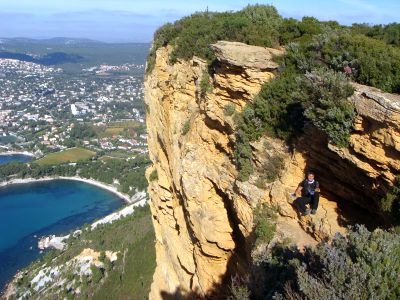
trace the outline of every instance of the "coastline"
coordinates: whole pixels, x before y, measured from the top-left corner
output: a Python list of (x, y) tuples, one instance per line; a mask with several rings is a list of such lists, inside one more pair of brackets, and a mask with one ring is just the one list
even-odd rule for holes
[[(147, 202), (147, 198), (145, 197), (132, 204), (126, 206), (99, 219), (95, 221), (90, 224), (90, 230), (94, 230), (98, 225), (105, 224), (109, 224), (122, 218), (132, 214), (135, 212), (135, 208), (140, 206), (144, 206)], [(43, 250), (49, 248), (51, 248), (59, 250), (63, 250), (65, 246), (64, 240), (68, 239), (71, 234), (75, 237), (80, 235), (83, 230), (79, 229), (67, 235), (63, 236), (50, 235), (41, 237), (38, 241), (38, 249)]]
[[(119, 192), (115, 188), (94, 180), (77, 177), (63, 177), (48, 177), (37, 179), (30, 178), (24, 179), (16, 179), (0, 183), (0, 187), (15, 184), (20, 184), (32, 182), (62, 179), (80, 181), (92, 184), (117, 194), (127, 202), (130, 204), (97, 220), (93, 221), (90, 225), (90, 230), (94, 230), (98, 225), (105, 224), (109, 224), (122, 218), (132, 214), (135, 212), (135, 207), (144, 206), (148, 201), (147, 197), (143, 195), (143, 192), (137, 192), (131, 199), (129, 196)], [(41, 251), (50, 248), (61, 250), (64, 250), (65, 244), (62, 242), (72, 234), (73, 236), (78, 235), (82, 232), (79, 229), (67, 235), (63, 236), (48, 235), (50, 236), (44, 236), (38, 239), (38, 247)], [(5, 286), (3, 290), (0, 290), (0, 298), (8, 299), (9, 296), (13, 294), (17, 280), (24, 275), (22, 270), (18, 270), (11, 279)]]
[(27, 151), (8, 151), (6, 152), (0, 152), (0, 156), (15, 155), (24, 155), (32, 157), (35, 157), (35, 154)]
[(45, 177), (34, 179), (36, 178), (18, 178), (0, 182), (0, 187), (3, 187), (11, 185), (38, 182), (44, 181), (61, 180), (71, 180), (83, 182), (90, 184), (109, 191), (115, 194), (124, 200), (126, 203), (131, 204), (135, 203), (137, 201), (132, 201), (132, 199), (129, 195), (119, 192), (116, 187), (92, 179), (88, 179), (76, 176), (72, 177), (56, 176), (52, 176), (50, 177)]

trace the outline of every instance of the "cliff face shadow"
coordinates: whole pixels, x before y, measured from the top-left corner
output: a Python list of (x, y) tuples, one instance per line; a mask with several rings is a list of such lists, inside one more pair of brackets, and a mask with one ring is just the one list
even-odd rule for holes
[(386, 227), (384, 220), (380, 216), (372, 214), (371, 212), (349, 201), (337, 201), (338, 225), (345, 227), (349, 226), (353, 226), (357, 224), (363, 224), (367, 229), (371, 231), (379, 227)]
[(245, 285), (249, 284), (248, 278), (250, 278), (249, 275), (244, 274), (250, 274), (250, 264), (248, 270), (243, 270), (243, 266), (240, 271), (237, 268), (237, 258), (233, 258), (228, 261), (228, 265), (227, 272), (223, 276), (219, 278), (221, 283), (216, 283), (204, 294), (198, 289), (191, 291), (186, 291), (180, 288), (179, 288), (174, 292), (170, 293), (165, 291), (161, 291), (160, 295), (163, 300), (193, 300), (197, 299), (208, 300), (231, 299), (237, 299), (232, 297), (232, 286), (234, 281), (239, 277), (241, 281), (240, 284)]
[[(237, 299), (232, 297), (232, 288), (234, 284), (243, 286), (247, 286), (250, 284), (249, 279), (252, 273), (252, 267), (251, 263), (250, 250), (254, 244), (254, 236), (252, 232), (246, 239), (241, 233), (234, 217), (230, 221), (231, 223), (235, 222), (236, 223), (233, 227), (233, 236), (235, 243), (235, 247), (230, 258), (227, 263), (227, 268), (225, 273), (217, 279), (215, 278), (216, 283), (205, 293), (199, 289), (188, 291), (179, 288), (173, 293), (161, 291), (160, 295), (163, 300), (177, 300), (208, 299), (212, 300), (217, 299)], [(232, 214), (232, 207), (228, 199), (224, 199), (225, 206), (229, 213)], [(217, 193), (221, 193), (220, 192), (217, 188)]]
[(216, 291), (222, 289), (222, 287), (217, 285), (213, 287), (213, 291), (210, 292), (206, 295), (202, 295), (200, 291), (196, 291), (186, 292), (179, 288), (173, 293), (169, 293), (162, 291), (161, 294), (161, 298), (164, 300), (187, 300), (208, 299), (228, 299), (226, 298), (230, 296), (224, 297)]
[[(337, 206), (336, 211), (338, 224), (343, 227), (350, 226), (357, 224), (362, 224), (371, 230), (383, 225), (384, 221), (379, 212), (376, 199), (380, 197), (380, 191), (372, 188), (379, 184), (371, 178), (364, 172), (347, 161), (334, 152), (328, 149), (328, 141), (326, 137), (315, 128), (307, 126), (308, 138), (306, 139), (300, 137), (295, 144), (296, 151), (302, 153), (305, 160), (305, 172), (310, 171), (314, 171), (316, 180), (320, 183), (321, 189), (321, 196), (329, 201), (335, 202)], [(303, 208), (304, 204), (301, 199), (294, 202)]]

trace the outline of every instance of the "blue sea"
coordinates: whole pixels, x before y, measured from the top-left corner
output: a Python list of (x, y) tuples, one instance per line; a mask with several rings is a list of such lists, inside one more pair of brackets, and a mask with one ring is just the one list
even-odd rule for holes
[(53, 234), (64, 235), (76, 229), (85, 223), (89, 223), (114, 211), (124, 205), (123, 200), (111, 192), (83, 182), (68, 180), (55, 180), (5, 186), (0, 188), (0, 291), (18, 270), (26, 266), (40, 255), (37, 245), (38, 240), (41, 236)]
[(28, 155), (20, 154), (11, 154), (9, 155), (0, 155), (0, 165), (2, 164), (6, 164), (12, 162), (21, 162), (25, 163), (31, 161), (32, 159), (32, 157)]

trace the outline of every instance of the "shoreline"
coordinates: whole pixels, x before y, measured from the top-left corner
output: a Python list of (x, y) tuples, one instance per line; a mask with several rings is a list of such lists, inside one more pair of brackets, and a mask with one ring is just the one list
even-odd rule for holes
[(23, 155), (33, 157), (35, 157), (35, 154), (27, 151), (8, 151), (6, 152), (0, 152), (0, 156), (15, 155)]
[[(91, 231), (95, 229), (99, 225), (105, 224), (109, 224), (122, 218), (132, 214), (135, 212), (135, 208), (140, 206), (144, 206), (147, 202), (147, 198), (146, 197), (135, 202), (117, 210), (103, 217), (92, 222), (89, 227)], [(59, 250), (63, 250), (65, 246), (64, 240), (68, 239), (71, 235), (75, 237), (79, 236), (82, 232), (82, 229), (78, 229), (73, 232), (63, 236), (59, 236), (53, 235), (43, 236), (38, 239), (38, 249), (43, 250), (50, 248)]]
[[(122, 218), (132, 214), (135, 212), (135, 208), (139, 206), (144, 206), (148, 201), (148, 197), (139, 197), (143, 192), (137, 192), (138, 197), (133, 196), (131, 201), (126, 194), (124, 199), (129, 205), (121, 208), (99, 219), (93, 221), (89, 226), (90, 230), (94, 230), (98, 225), (105, 224), (109, 224)], [(65, 244), (62, 242), (71, 235), (75, 236), (81, 234), (81, 229), (78, 229), (73, 232), (64, 236), (59, 236), (53, 235), (38, 237), (38, 248), (41, 254), (44, 249), (53, 249), (64, 250)], [(94, 180), (91, 180), (78, 177), (60, 177), (55, 178), (49, 177), (41, 178), (36, 180), (31, 178), (23, 179), (16, 179), (12, 182), (0, 182), (0, 187), (15, 184), (26, 183), (38, 181), (47, 181), (60, 179), (80, 181), (101, 187), (110, 191), (106, 184), (100, 183)], [(17, 270), (17, 271), (0, 292), (0, 298), (5, 297), (5, 299), (12, 294), (17, 279), (22, 276), (22, 270)], [(114, 193), (119, 193), (122, 198), (123, 193), (112, 191)], [(136, 199), (136, 201), (132, 200)]]
[(76, 176), (72, 177), (58, 176), (54, 176), (50, 177), (45, 177), (34, 179), (36, 178), (18, 178), (0, 182), (0, 187), (3, 187), (11, 185), (31, 183), (38, 182), (50, 181), (55, 180), (68, 180), (84, 182), (98, 187), (109, 191), (115, 194), (129, 204), (133, 204), (132, 197), (117, 190), (117, 188), (111, 185), (97, 181), (92, 179), (88, 179)]

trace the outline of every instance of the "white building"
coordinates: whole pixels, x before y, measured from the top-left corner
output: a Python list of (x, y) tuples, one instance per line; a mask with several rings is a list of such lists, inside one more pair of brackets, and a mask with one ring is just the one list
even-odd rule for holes
[(70, 108), (71, 106), (71, 111), (72, 115), (76, 116), (79, 115), (79, 111), (78, 111), (76, 106), (75, 104), (71, 104)]

